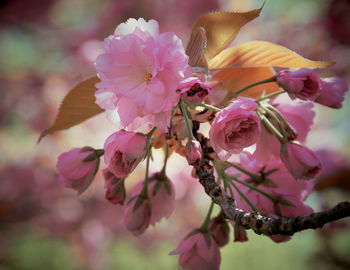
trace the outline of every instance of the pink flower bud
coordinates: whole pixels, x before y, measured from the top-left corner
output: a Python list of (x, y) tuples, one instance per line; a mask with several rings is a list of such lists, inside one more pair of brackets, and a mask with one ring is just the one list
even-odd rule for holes
[(200, 143), (195, 139), (193, 137), (193, 139), (188, 141), (186, 145), (185, 152), (187, 160), (189, 165), (197, 166), (200, 164), (201, 160), (201, 153), (202, 155), (201, 147)]
[(342, 103), (344, 100), (345, 93), (348, 91), (348, 86), (345, 80), (341, 78), (337, 77), (329, 77), (331, 78), (327, 78), (321, 79), (321, 89), (320, 94), (315, 101), (316, 102), (323, 105), (333, 108), (337, 109), (342, 107)]
[(302, 68), (297, 70), (291, 71), (284, 71), (280, 72), (277, 76), (277, 81), (279, 85), (287, 91), (290, 97), (294, 99), (297, 98), (304, 100), (310, 100), (314, 101), (320, 94), (321, 84), (320, 80), (313, 70), (305, 68)]
[(118, 178), (126, 178), (136, 167), (146, 154), (147, 150), (147, 139), (145, 135), (121, 130), (110, 135), (106, 140), (104, 146), (105, 153), (104, 160), (106, 164), (108, 169)]
[(247, 236), (247, 233), (245, 229), (241, 226), (236, 223), (235, 222), (234, 229), (234, 242), (245, 242), (249, 240)]
[(213, 237), (215, 240), (218, 246), (221, 247), (225, 246), (229, 241), (229, 237), (230, 229), (227, 223), (221, 216), (213, 218), (210, 222), (210, 230), (212, 233)]
[(217, 153), (223, 152), (226, 153), (235, 154), (240, 153), (243, 149), (256, 143), (261, 131), (259, 117), (252, 111), (257, 109), (258, 105), (251, 99), (240, 97), (227, 107), (218, 112), (209, 132), (211, 145)]
[(62, 154), (58, 157), (57, 167), (60, 178), (64, 183), (65, 187), (71, 188), (75, 190), (80, 194), (88, 188), (92, 181), (98, 169), (99, 163), (99, 157), (97, 153), (94, 148), (88, 147), (82, 148), (75, 148), (69, 151)]
[(171, 255), (175, 255), (179, 254), (179, 258), (178, 262), (181, 267), (185, 269), (189, 269), (198, 270), (202, 269), (213, 270), (219, 270), (219, 268), (221, 261), (220, 251), (218, 246), (212, 237), (208, 233), (206, 234), (199, 232), (193, 232), (190, 234), (181, 241), (176, 249), (169, 254)]
[(292, 174), (294, 178), (299, 179), (309, 179), (315, 177), (320, 171), (322, 167), (320, 160), (317, 157), (310, 149), (295, 142), (288, 142), (281, 145), (281, 159), (290, 173)]
[(106, 168), (106, 169), (103, 170), (103, 173), (105, 181), (105, 186), (106, 190), (105, 197), (108, 201), (114, 204), (118, 204), (123, 205), (125, 200), (126, 194), (124, 182), (124, 178), (118, 178)]
[(148, 198), (144, 198), (141, 196), (135, 196), (132, 200), (127, 206), (124, 212), (123, 220), (126, 227), (134, 236), (138, 236), (145, 232), (148, 227), (150, 223), (151, 213), (151, 207), (150, 202)]
[(189, 77), (189, 78), (182, 80), (179, 84), (177, 88), (181, 91), (181, 99), (190, 105), (196, 105), (201, 103), (211, 94), (212, 90), (211, 86), (208, 85), (202, 82), (199, 78), (193, 77)]

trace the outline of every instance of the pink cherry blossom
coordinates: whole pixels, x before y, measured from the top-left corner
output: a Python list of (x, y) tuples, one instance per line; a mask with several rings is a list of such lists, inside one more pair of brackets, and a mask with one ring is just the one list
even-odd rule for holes
[(345, 93), (349, 90), (348, 86), (345, 80), (339, 77), (332, 77), (328, 78), (325, 78), (321, 79), (321, 89), (320, 94), (315, 101), (316, 102), (318, 103), (329, 107), (338, 109), (342, 107), (342, 103), (344, 100)]
[(219, 247), (222, 247), (226, 245), (229, 241), (229, 237), (230, 229), (226, 220), (222, 217), (219, 216), (212, 219), (211, 219), (209, 227), (214, 239)]
[(188, 162), (189, 165), (199, 165), (201, 161), (201, 158), (202, 152), (200, 143), (195, 139), (190, 139), (186, 145), (185, 150), (186, 158)]
[(203, 102), (211, 93), (212, 91), (212, 87), (202, 82), (199, 78), (195, 77), (189, 77), (180, 82), (177, 88), (180, 90), (182, 100), (189, 104), (190, 105), (196, 105)]
[(121, 130), (110, 135), (106, 140), (104, 146), (105, 153), (104, 156), (104, 160), (108, 168), (117, 178), (124, 178), (128, 176), (135, 168), (138, 164), (144, 157), (147, 151), (147, 139), (145, 135)]
[(257, 141), (260, 134), (260, 118), (252, 111), (257, 109), (258, 105), (251, 99), (241, 97), (234, 101), (227, 107), (223, 109), (217, 114), (209, 132), (210, 140), (212, 146), (216, 152), (220, 155), (221, 153), (226, 154), (236, 154), (241, 152), (246, 147), (253, 145)]
[(138, 236), (145, 232), (148, 227), (150, 223), (151, 211), (151, 207), (150, 202), (148, 198), (144, 198), (141, 196), (136, 196), (126, 207), (124, 212), (123, 221), (126, 227), (134, 236)]
[[(179, 258), (178, 262), (181, 267), (185, 269), (196, 270), (218, 270), (220, 265), (221, 261), (220, 251), (218, 246), (212, 237), (212, 236), (197, 232), (198, 233), (193, 233), (186, 237), (181, 241), (176, 249), (169, 254), (171, 255), (175, 255), (179, 254)], [(210, 243), (211, 244), (207, 243), (206, 238), (209, 239)]]
[(101, 82), (97, 83), (96, 102), (99, 106), (107, 110), (109, 116), (114, 115), (118, 112), (122, 127), (134, 130), (147, 122), (165, 132), (169, 126), (172, 108), (176, 105), (181, 95), (176, 92), (179, 82), (192, 74), (191, 68), (188, 64), (188, 57), (185, 53), (181, 40), (175, 34), (170, 32), (159, 34), (158, 23), (154, 20), (146, 21), (141, 18), (137, 20), (131, 19), (117, 27), (113, 35), (106, 38), (103, 43), (105, 52), (97, 57), (95, 66)]
[(286, 143), (282, 145), (281, 150), (281, 159), (291, 174), (297, 179), (309, 179), (314, 177), (321, 171), (322, 165), (320, 161), (317, 157), (311, 150), (306, 147), (294, 142), (289, 142), (291, 143)]
[(304, 100), (309, 100), (314, 101), (320, 94), (321, 83), (320, 80), (313, 70), (305, 68), (300, 69), (291, 71), (284, 71), (280, 72), (277, 76), (277, 81), (279, 85), (287, 91), (290, 97), (294, 99), (297, 98)]
[(105, 186), (106, 190), (105, 197), (108, 201), (114, 204), (118, 204), (123, 205), (125, 200), (126, 194), (124, 182), (124, 179), (117, 178), (117, 177), (106, 168), (106, 169), (103, 170), (103, 173), (105, 181)]
[[(149, 178), (148, 189), (148, 197), (150, 201), (151, 205), (151, 214), (149, 223), (153, 226), (164, 218), (168, 219), (171, 215), (174, 209), (175, 205), (175, 188), (172, 182), (165, 175), (164, 177), (161, 173), (157, 173)], [(140, 194), (144, 183), (144, 180), (138, 182), (138, 184), (134, 187), (133, 191), (133, 195)]]
[(75, 190), (80, 194), (86, 190), (89, 186), (94, 178), (98, 168), (99, 164), (99, 157), (93, 148), (89, 147), (85, 147), (83, 148), (75, 148), (71, 150), (60, 155), (57, 162), (57, 168), (59, 173), (60, 179), (66, 186)]

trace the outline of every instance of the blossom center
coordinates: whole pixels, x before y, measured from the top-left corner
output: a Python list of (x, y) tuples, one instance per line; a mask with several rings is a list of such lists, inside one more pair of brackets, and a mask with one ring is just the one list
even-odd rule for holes
[(144, 77), (143, 77), (145, 82), (147, 83), (151, 83), (150, 82), (152, 78), (152, 74), (148, 72), (147, 71), (144, 75)]

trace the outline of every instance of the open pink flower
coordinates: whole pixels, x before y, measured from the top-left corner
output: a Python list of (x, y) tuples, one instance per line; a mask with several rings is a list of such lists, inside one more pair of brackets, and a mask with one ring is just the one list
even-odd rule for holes
[(320, 94), (321, 83), (320, 80), (313, 70), (305, 68), (300, 69), (291, 71), (284, 71), (280, 72), (277, 76), (277, 81), (279, 85), (287, 91), (290, 97), (294, 99), (297, 98), (304, 100), (309, 100), (314, 101)]
[(118, 178), (106, 168), (106, 169), (103, 170), (103, 173), (105, 181), (105, 186), (106, 190), (105, 197), (108, 201), (114, 204), (118, 204), (123, 205), (125, 200), (126, 194), (124, 182), (124, 178)]
[(333, 108), (337, 109), (342, 107), (342, 103), (344, 100), (345, 93), (349, 90), (348, 86), (345, 80), (341, 78), (337, 77), (331, 77), (329, 78), (325, 78), (321, 79), (321, 89), (320, 94), (315, 101), (316, 102), (323, 105)]
[(212, 90), (211, 86), (208, 85), (202, 82), (199, 78), (195, 77), (189, 77), (180, 82), (177, 88), (180, 90), (182, 100), (183, 100), (190, 105), (196, 105), (202, 102), (211, 94)]
[[(180, 95), (176, 92), (179, 82), (193, 73), (188, 63), (188, 57), (185, 53), (181, 40), (175, 34), (170, 32), (159, 34), (158, 23), (154, 20), (146, 21), (141, 18), (137, 20), (131, 18), (125, 23), (120, 24), (112, 35), (106, 38), (103, 43), (105, 52), (97, 57), (95, 66), (101, 82), (97, 83), (96, 102), (99, 106), (109, 111), (118, 111), (122, 127), (134, 130), (145, 123), (149, 123), (162, 131), (166, 131), (170, 123), (171, 110), (178, 102)], [(112, 101), (106, 98), (105, 91), (112, 97)]]
[(317, 157), (311, 150), (306, 147), (296, 143), (290, 142), (291, 143), (286, 143), (282, 145), (281, 150), (281, 159), (291, 174), (297, 179), (309, 179), (314, 177), (321, 171), (322, 165), (320, 161)]
[(144, 157), (147, 151), (147, 139), (145, 135), (121, 130), (110, 135), (106, 140), (104, 146), (105, 153), (104, 156), (104, 160), (108, 168), (117, 178), (124, 178), (128, 176), (135, 168), (138, 164)]
[(221, 153), (226, 154), (236, 154), (241, 152), (246, 147), (253, 145), (257, 140), (260, 134), (260, 118), (252, 111), (257, 109), (258, 105), (251, 99), (241, 97), (236, 100), (226, 108), (221, 110), (216, 116), (209, 131), (210, 141), (215, 151), (219, 154)]
[(59, 173), (60, 179), (64, 182), (65, 186), (71, 188), (75, 190), (80, 194), (86, 190), (89, 186), (94, 178), (99, 166), (99, 157), (93, 148), (89, 147), (82, 148), (75, 148), (69, 151), (62, 154), (58, 157), (57, 168)]
[[(179, 258), (178, 262), (181, 267), (185, 269), (196, 270), (218, 270), (220, 265), (221, 261), (220, 251), (218, 246), (214, 240), (211, 235), (204, 235), (203, 233), (197, 232), (198, 233), (193, 233), (186, 237), (181, 241), (176, 249), (169, 254), (171, 255), (175, 255), (179, 254)], [(209, 238), (209, 243), (205, 240)]]

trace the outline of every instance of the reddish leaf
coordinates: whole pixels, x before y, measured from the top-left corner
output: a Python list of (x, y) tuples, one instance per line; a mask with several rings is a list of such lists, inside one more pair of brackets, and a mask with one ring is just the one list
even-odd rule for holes
[(199, 27), (191, 36), (191, 38), (188, 44), (186, 49), (186, 53), (189, 57), (189, 65), (193, 66), (194, 72), (200, 71), (198, 72), (201, 72), (208, 73), (209, 71), (208, 64), (205, 56), (206, 42), (206, 36), (205, 31), (203, 27)]

